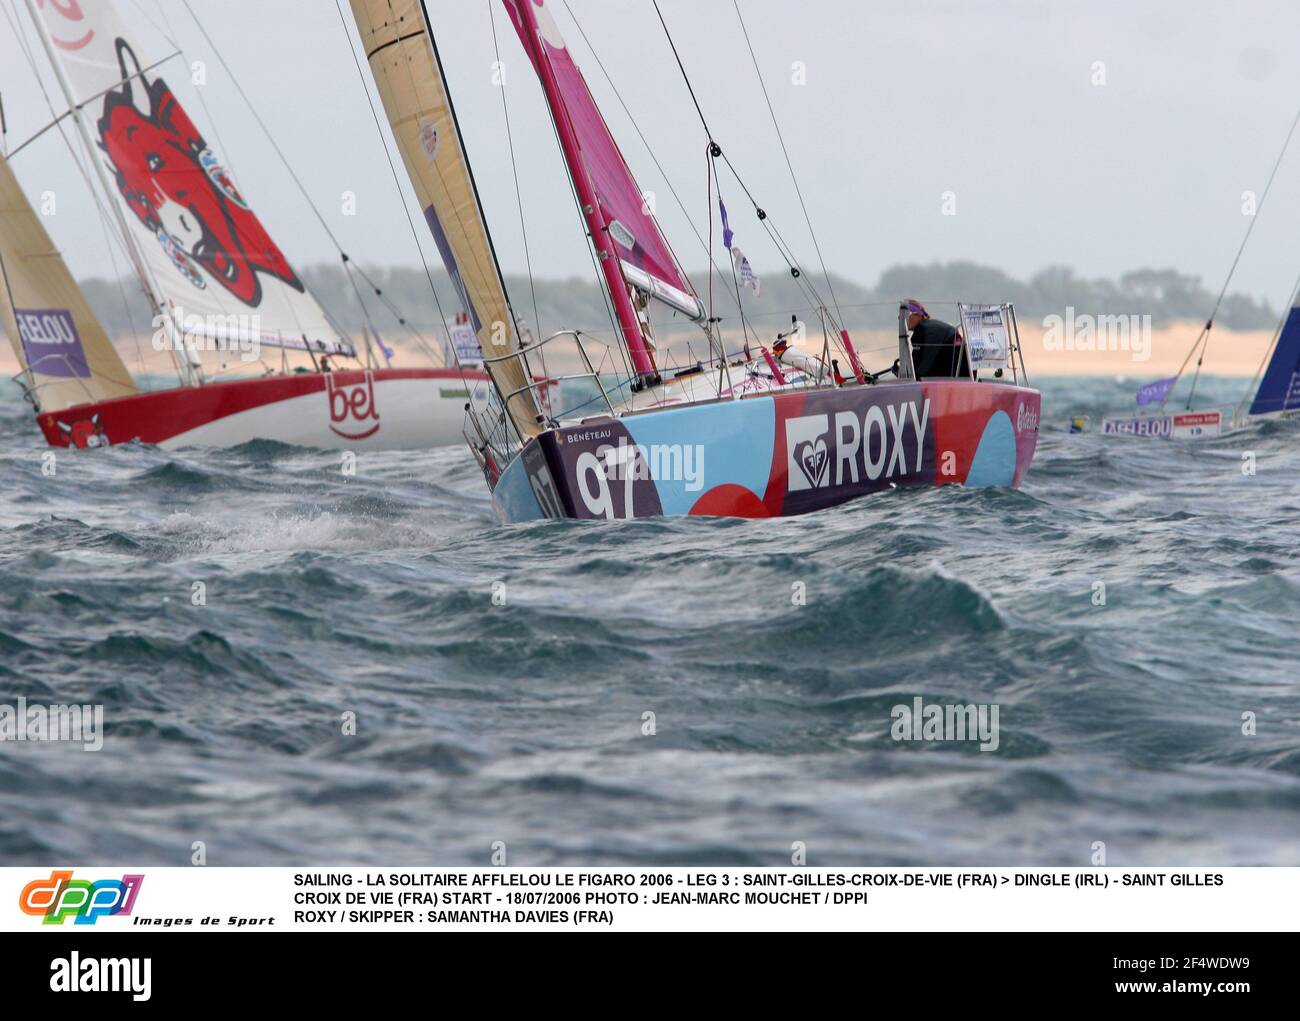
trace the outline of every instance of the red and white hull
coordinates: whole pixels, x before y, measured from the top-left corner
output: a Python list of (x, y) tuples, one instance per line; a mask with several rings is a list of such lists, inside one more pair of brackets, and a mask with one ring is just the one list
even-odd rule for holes
[(137, 441), (169, 448), (192, 446), (228, 447), (259, 439), (312, 447), (361, 450), (416, 449), (460, 443), (465, 403), (486, 401), (488, 378), (484, 372), (429, 368), (358, 370), (290, 374), (159, 390), (37, 415), (46, 440), (54, 447), (95, 447)]

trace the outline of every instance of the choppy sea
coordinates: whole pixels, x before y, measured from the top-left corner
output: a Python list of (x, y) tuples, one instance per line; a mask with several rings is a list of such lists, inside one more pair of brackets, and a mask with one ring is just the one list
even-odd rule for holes
[[(1199, 443), (1107, 439), (1067, 433), (1068, 415), (1130, 407), (1135, 380), (1046, 380), (1042, 443), (1021, 491), (899, 490), (802, 518), (768, 521), (671, 519), (499, 527), (472, 457), (462, 449), (362, 455), (356, 476), (343, 475), (338, 454), (259, 442), (231, 450), (164, 451), (141, 445), (58, 455), (54, 476), (42, 474), (43, 440), (14, 389), (0, 390), (0, 701), (103, 705), (104, 747), (0, 741), (0, 864), (187, 864), (199, 840), (210, 864), (486, 864), (500, 840), (511, 864), (787, 864), (797, 841), (811, 864), (1090, 864), (1101, 841), (1109, 864), (1300, 864), (1300, 423)], [(893, 740), (894, 706), (996, 705), (999, 745)], [(1238, 399), (1241, 381), (1216, 380), (1206, 398)]]

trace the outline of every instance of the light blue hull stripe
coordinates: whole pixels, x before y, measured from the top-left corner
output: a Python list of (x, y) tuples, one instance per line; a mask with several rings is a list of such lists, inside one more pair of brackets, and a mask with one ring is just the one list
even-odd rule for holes
[(654, 447), (660, 447), (658, 462), (684, 463), (687, 456), (696, 470), (696, 478), (654, 478), (664, 515), (685, 515), (705, 492), (725, 483), (743, 486), (762, 500), (770, 476), (776, 428), (775, 402), (769, 396), (669, 410), (642, 416), (630, 416), (622, 421), (633, 441), (646, 449), (646, 454), (655, 466)]
[(1011, 486), (1014, 480), (1017, 458), (1016, 438), (1014, 427), (1010, 418), (1005, 412), (998, 410), (989, 418), (969, 470), (965, 485), (969, 487), (995, 486), (1000, 487)]

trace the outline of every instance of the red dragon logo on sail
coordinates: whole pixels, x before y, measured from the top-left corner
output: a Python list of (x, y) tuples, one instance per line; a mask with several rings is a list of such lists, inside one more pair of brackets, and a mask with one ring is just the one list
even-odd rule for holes
[(115, 43), (123, 84), (105, 94), (102, 114), (97, 123), (101, 146), (107, 155), (119, 189), (132, 213), (155, 235), (179, 271), (197, 287), (206, 287), (203, 271), (245, 304), (255, 307), (261, 303), (262, 287), (257, 273), (265, 273), (302, 292), (304, 286), (232, 182), (228, 174), (162, 78), (147, 79), (132, 48), (120, 38)]

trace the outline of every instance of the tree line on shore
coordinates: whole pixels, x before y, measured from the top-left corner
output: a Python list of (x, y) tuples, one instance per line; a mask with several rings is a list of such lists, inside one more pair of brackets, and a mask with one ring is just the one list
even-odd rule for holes
[[(1173, 269), (1137, 269), (1113, 279), (1086, 279), (1067, 267), (1049, 267), (1021, 280), (998, 269), (967, 261), (898, 265), (887, 269), (872, 288), (835, 275), (797, 282), (788, 272), (762, 274), (760, 296), (736, 287), (730, 274), (712, 276), (713, 309), (727, 327), (740, 328), (742, 314), (753, 333), (764, 338), (788, 327), (791, 314), (815, 322), (815, 292), (849, 329), (890, 329), (900, 298), (915, 297), (932, 305), (932, 314), (953, 318), (952, 302), (1014, 302), (1022, 323), (1073, 310), (1096, 315), (1149, 315), (1155, 327), (1179, 320), (1203, 320), (1209, 313), (1215, 296), (1199, 278)], [(342, 265), (313, 265), (302, 270), (302, 280), (342, 328), (356, 335), (368, 320), (376, 330), (401, 338), (400, 314), (413, 329), (426, 333), (440, 328), (440, 311), (450, 317), (460, 308), (446, 274), (441, 269), (431, 275), (438, 300), (431, 295), (429, 278), (423, 269), (398, 267), (365, 271), (383, 295), (378, 295), (354, 272), (352, 281)], [(539, 337), (564, 327), (608, 332), (611, 320), (603, 292), (594, 278), (534, 278), (507, 276), (506, 284), (516, 311)], [(117, 337), (151, 333), (149, 306), (137, 283), (96, 278), (81, 282), (89, 300), (109, 332)], [(1277, 314), (1267, 302), (1238, 292), (1226, 296), (1216, 321), (1222, 327), (1239, 330), (1267, 329), (1276, 324)], [(707, 302), (710, 282), (706, 272), (691, 276), (701, 295)]]

